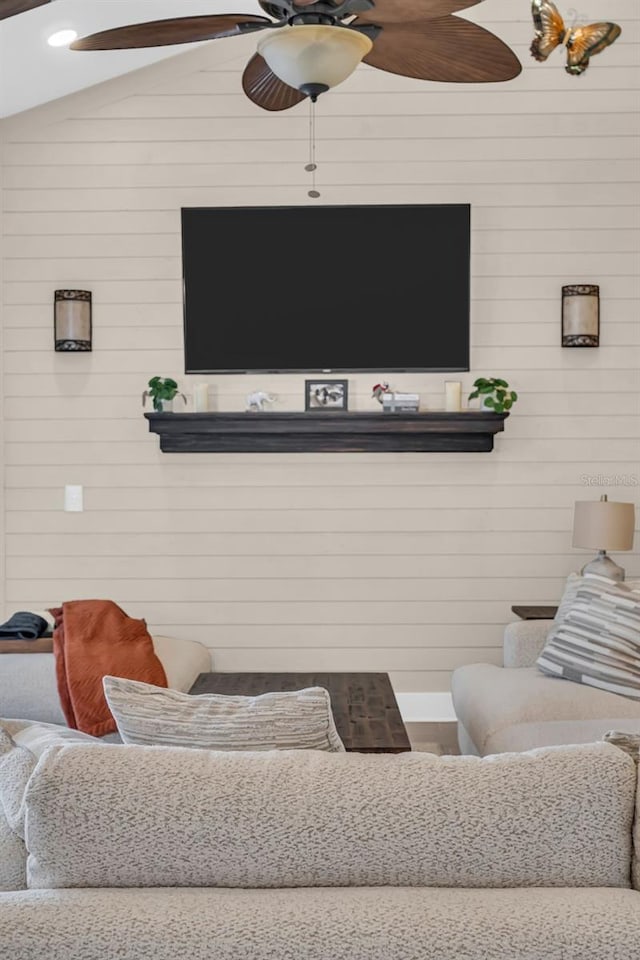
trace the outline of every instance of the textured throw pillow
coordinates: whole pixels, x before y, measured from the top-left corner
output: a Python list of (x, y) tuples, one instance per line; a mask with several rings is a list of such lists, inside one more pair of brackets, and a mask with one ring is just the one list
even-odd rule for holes
[(578, 586), (582, 579), (579, 573), (572, 572), (568, 576), (565, 585), (564, 590), (555, 615), (553, 619), (552, 629), (559, 625), (565, 618), (573, 603), (577, 594)]
[(252, 751), (306, 749), (334, 752), (345, 751), (336, 729), (328, 691), (320, 687), (313, 687), (291, 692), (275, 692), (253, 697), (212, 694), (192, 695), (136, 681), (107, 676), (103, 680), (105, 696), (123, 742), (131, 744), (176, 746), (222, 750), (248, 750)]
[[(584, 579), (584, 578), (579, 572), (573, 572), (568, 575), (561, 600), (553, 620), (552, 629), (559, 625), (565, 618), (568, 613), (571, 609), (576, 598), (578, 590)], [(640, 590), (640, 579), (624, 580), (621, 585), (626, 588), (632, 590)]]
[(541, 672), (640, 700), (640, 591), (631, 589), (628, 584), (617, 582), (598, 576), (588, 574), (578, 578), (573, 599), (566, 606), (563, 618), (553, 625), (537, 663)]

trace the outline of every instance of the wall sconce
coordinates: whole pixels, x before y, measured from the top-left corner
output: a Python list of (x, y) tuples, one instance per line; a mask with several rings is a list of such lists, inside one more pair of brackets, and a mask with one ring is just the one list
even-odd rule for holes
[(599, 285), (567, 285), (562, 287), (562, 347), (599, 347)]
[(92, 350), (92, 295), (90, 291), (78, 290), (56, 290), (54, 294), (54, 335), (55, 351), (70, 352), (87, 352)]

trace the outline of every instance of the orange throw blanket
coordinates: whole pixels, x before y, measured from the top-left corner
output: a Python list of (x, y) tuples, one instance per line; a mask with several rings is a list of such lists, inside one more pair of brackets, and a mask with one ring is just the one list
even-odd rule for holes
[(57, 683), (62, 709), (69, 726), (99, 738), (118, 729), (104, 697), (102, 678), (107, 675), (142, 681), (158, 686), (167, 687), (167, 680), (163, 666), (154, 651), (152, 639), (147, 630), (145, 621), (131, 618), (111, 600), (78, 600), (63, 603), (61, 607), (49, 610), (55, 619), (53, 638)]

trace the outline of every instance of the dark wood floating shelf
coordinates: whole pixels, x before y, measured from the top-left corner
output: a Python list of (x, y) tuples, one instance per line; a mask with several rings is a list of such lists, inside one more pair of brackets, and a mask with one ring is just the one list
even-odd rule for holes
[(504, 421), (508, 415), (474, 410), (457, 413), (439, 412), (417, 413), (282, 412), (186, 413), (145, 413), (150, 431), (159, 434), (161, 451), (168, 453), (271, 452), (488, 452), (493, 449), (494, 435), (504, 430)]

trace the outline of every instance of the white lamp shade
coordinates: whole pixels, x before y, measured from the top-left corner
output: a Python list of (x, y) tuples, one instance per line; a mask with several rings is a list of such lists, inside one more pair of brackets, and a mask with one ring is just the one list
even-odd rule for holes
[(635, 518), (634, 504), (602, 500), (598, 501), (580, 501), (575, 503), (573, 538), (572, 546), (601, 550), (615, 550), (620, 551), (631, 550), (633, 545)]
[(338, 26), (307, 24), (294, 24), (273, 31), (258, 43), (257, 49), (275, 75), (290, 87), (298, 90), (304, 84), (321, 84), (332, 87), (344, 81), (356, 68), (363, 58), (372, 48), (372, 41), (365, 35), (354, 30)]

